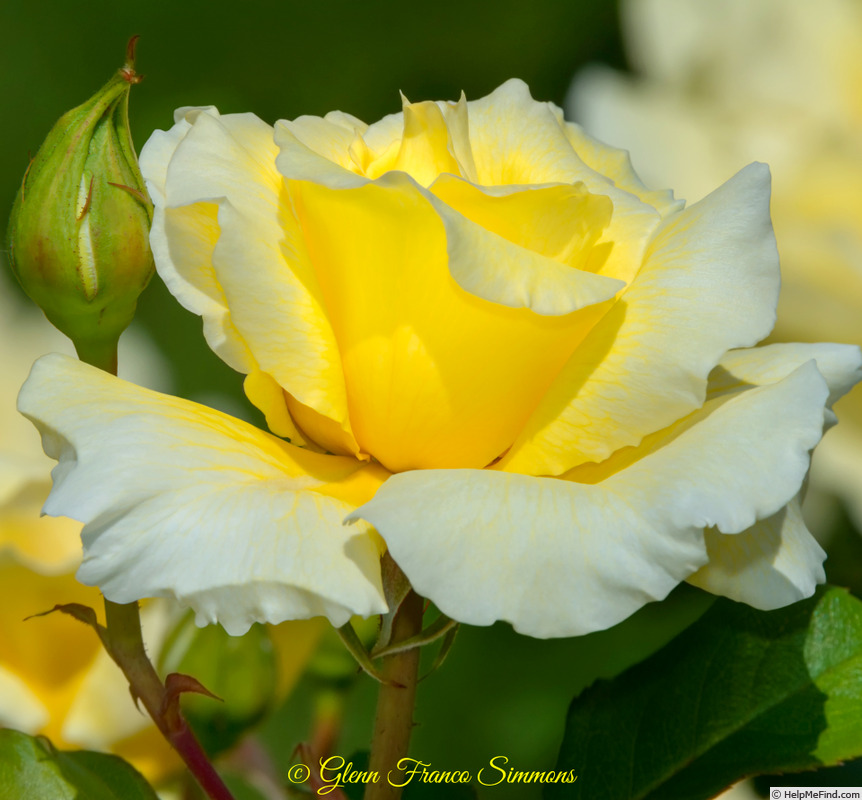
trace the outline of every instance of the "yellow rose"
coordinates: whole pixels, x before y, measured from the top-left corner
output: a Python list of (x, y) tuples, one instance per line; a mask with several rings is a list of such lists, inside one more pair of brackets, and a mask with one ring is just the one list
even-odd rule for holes
[(273, 435), (193, 403), (143, 390), (60, 356), (39, 361), (20, 396), (20, 408), (40, 426), (46, 451), (60, 462), (46, 510), (83, 519), (85, 558), (79, 575), (118, 603), (151, 595), (171, 595), (195, 608), (199, 619), (240, 633), (253, 621), (327, 615), (333, 623), (385, 611), (378, 558), (386, 546), (416, 588), (454, 619), (476, 625), (506, 619), (524, 633), (542, 637), (580, 634), (612, 625), (684, 580), (766, 609), (807, 596), (822, 577), (822, 553), (802, 523), (796, 498), (833, 401), (859, 379), (860, 352), (840, 345), (789, 345), (747, 351), (772, 329), (779, 284), (778, 259), (769, 217), (769, 172), (752, 164), (695, 206), (686, 208), (669, 193), (647, 191), (623, 154), (590, 138), (552, 105), (534, 101), (523, 83), (513, 80), (479, 101), (412, 103), (370, 127), (344, 112), (279, 122), (274, 129), (249, 114), (221, 116), (212, 108), (180, 110), (172, 130), (153, 134), (140, 160), (156, 210), (151, 240), (159, 273), (180, 302), (202, 317), (209, 346), (246, 377), (245, 392), (265, 414)]
[[(594, 69), (577, 77), (570, 92), (569, 108), (590, 132), (630, 149), (635, 166), (647, 180), (672, 185), (685, 197), (696, 200), (753, 158), (768, 160), (774, 175), (772, 210), (782, 261), (782, 292), (774, 341), (817, 341), (823, 339), (862, 344), (862, 99), (862, 6), (855, 0), (825, 0), (815, 4), (802, 0), (720, 0), (697, 4), (682, 0), (631, 0), (622, 7), (627, 46), (638, 76), (625, 77), (606, 69)], [(826, 438), (815, 456), (812, 483), (815, 487), (842, 494), (862, 527), (862, 404), (858, 393), (841, 402), (836, 410), (843, 424)]]

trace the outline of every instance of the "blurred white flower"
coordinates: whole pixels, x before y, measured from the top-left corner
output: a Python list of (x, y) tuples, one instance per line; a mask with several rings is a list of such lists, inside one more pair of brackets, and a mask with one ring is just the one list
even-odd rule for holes
[[(773, 173), (772, 213), (781, 258), (783, 281), (774, 340), (862, 342), (862, 22), (862, 5), (852, 0), (828, 0), (815, 4), (802, 0), (636, 0), (621, 4), (626, 44), (637, 77), (624, 76), (605, 68), (592, 68), (575, 77), (567, 102), (569, 113), (595, 135), (629, 148), (635, 168), (651, 186), (671, 186), (692, 202), (754, 159), (769, 162)], [(835, 408), (842, 423), (816, 450), (811, 484), (844, 497), (862, 526), (862, 396), (846, 398)]]

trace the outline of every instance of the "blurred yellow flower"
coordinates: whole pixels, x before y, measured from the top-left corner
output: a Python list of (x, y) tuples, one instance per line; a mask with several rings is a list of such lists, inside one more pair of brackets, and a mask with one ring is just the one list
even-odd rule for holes
[[(103, 623), (101, 592), (78, 582), (73, 575), (81, 560), (80, 523), (64, 517), (39, 516), (49, 492), (52, 461), (42, 454), (37, 431), (15, 408), (16, 393), (36, 357), (50, 351), (73, 352), (72, 344), (36, 313), (13, 302), (8, 285), (0, 285), (0, 360), (5, 374), (0, 386), (0, 675), (0, 726), (46, 735), (57, 747), (78, 747), (118, 753), (154, 782), (183, 766), (179, 758), (143, 712), (133, 704), (125, 678), (102, 649), (95, 634), (62, 613), (26, 620), (61, 603), (82, 603), (95, 609)], [(316, 647), (323, 627), (313, 623), (299, 622), (269, 628), (268, 636), (274, 651), (276, 668), (274, 697), (263, 698), (267, 702), (282, 700), (293, 689)], [(121, 346), (120, 369), (141, 383), (166, 387), (165, 367), (146, 340), (134, 329), (126, 333)], [(144, 605), (142, 619), (150, 657), (156, 661), (168, 633), (180, 619), (176, 608), (164, 601)], [(232, 711), (229, 698), (218, 710)]]
[(217, 621), (240, 633), (252, 623), (324, 614), (335, 624), (386, 610), (378, 559), (385, 545), (419, 592), (456, 620), (481, 625), (503, 618), (534, 637), (576, 635), (614, 624), (684, 580), (765, 609), (807, 596), (822, 577), (822, 552), (800, 519), (797, 496), (833, 401), (859, 379), (860, 351), (832, 344), (749, 349), (772, 330), (779, 285), (778, 259), (769, 216), (769, 172), (754, 163), (691, 208), (642, 184), (623, 153), (593, 140), (551, 104), (533, 101), (524, 83), (511, 81), (477, 102), (416, 102), (370, 126), (343, 112), (267, 125), (252, 115), (182, 108), (171, 131), (153, 134), (140, 159), (155, 209), (151, 241), (159, 273), (180, 302), (203, 317), (207, 342), (227, 363), (247, 375), (244, 388), (279, 438), (197, 404), (140, 389), (61, 356), (38, 361), (19, 399), (20, 408), (41, 428), (45, 450), (59, 461), (46, 510), (82, 519), (85, 555), (79, 576), (117, 602), (166, 594), (195, 608), (200, 622)]
[[(99, 609), (103, 603), (99, 591), (76, 582), (73, 574), (81, 559), (80, 524), (67, 518), (40, 517), (40, 510), (50, 490), (51, 461), (42, 454), (37, 433), (15, 409), (16, 394), (36, 356), (54, 350), (72, 351), (71, 344), (35, 313), (15, 304), (5, 280), (0, 288), (0, 338), (3, 379), (0, 383), (0, 725), (28, 732), (45, 734), (58, 746), (106, 750), (123, 755), (154, 780), (181, 763), (146, 716), (136, 709), (122, 675), (103, 652), (95, 634), (62, 614), (24, 620), (28, 616), (48, 610), (58, 603), (78, 602)], [(125, 353), (134, 377), (152, 382), (159, 373), (152, 356), (141, 358), (142, 347), (139, 341)], [(159, 642), (169, 619), (157, 605), (144, 611), (148, 642)]]
[[(591, 133), (630, 149), (634, 164), (649, 184), (672, 185), (688, 199), (697, 199), (754, 158), (769, 162), (774, 176), (772, 211), (781, 259), (783, 283), (773, 340), (862, 342), (862, 26), (862, 6), (854, 0), (781, 0), (693, 2), (686, 0), (630, 0), (622, 5), (627, 46), (637, 77), (628, 77), (597, 67), (577, 76), (570, 91), (568, 109)], [(862, 399), (858, 394), (841, 402), (836, 410), (843, 424), (818, 447), (812, 474), (812, 485), (843, 495), (862, 527)]]

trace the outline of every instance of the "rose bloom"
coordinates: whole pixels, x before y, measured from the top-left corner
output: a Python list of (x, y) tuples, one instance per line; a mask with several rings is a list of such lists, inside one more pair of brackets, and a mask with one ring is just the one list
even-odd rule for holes
[(190, 402), (141, 389), (65, 357), (39, 360), (18, 401), (42, 432), (45, 450), (59, 461), (46, 511), (82, 519), (85, 556), (78, 576), (118, 602), (165, 594), (193, 607), (201, 624), (217, 621), (238, 634), (252, 623), (325, 614), (334, 625), (386, 610), (379, 560), (386, 547), (417, 590), (455, 620), (481, 625), (507, 619), (522, 633), (540, 637), (576, 635), (611, 626), (684, 581), (766, 610), (807, 597), (822, 578), (823, 553), (801, 521), (798, 499), (813, 448), (834, 418), (828, 406), (859, 379), (859, 349), (840, 345), (784, 345), (748, 350), (772, 330), (779, 287), (778, 257), (769, 216), (769, 171), (754, 163), (689, 209), (667, 192), (646, 190), (623, 152), (594, 141), (550, 104), (533, 101), (524, 83), (512, 80), (478, 102), (416, 102), (370, 126), (343, 112), (267, 125), (251, 114), (221, 115), (213, 108), (179, 110), (172, 130), (153, 134), (140, 160), (156, 209), (151, 239), (158, 270), (177, 300), (202, 317), (208, 343), (230, 366), (245, 374), (245, 392), (264, 414), (272, 434)]
[[(604, 68), (594, 68), (576, 77), (569, 95), (570, 112), (591, 132), (630, 149), (634, 163), (647, 180), (674, 186), (685, 198), (698, 199), (755, 157), (769, 161), (775, 177), (772, 208), (782, 262), (783, 283), (773, 340), (834, 340), (862, 344), (862, 96), (862, 6), (855, 0), (827, 0), (814, 4), (804, 0), (722, 0), (696, 4), (683, 0), (631, 0), (621, 5), (627, 48), (638, 75), (626, 77)], [(822, 490), (840, 493), (862, 527), (862, 401), (857, 393), (837, 406), (843, 424), (817, 449), (811, 483)]]

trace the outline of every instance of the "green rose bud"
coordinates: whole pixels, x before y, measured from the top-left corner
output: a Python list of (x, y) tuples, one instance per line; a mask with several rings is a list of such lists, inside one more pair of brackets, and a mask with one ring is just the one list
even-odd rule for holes
[(150, 279), (154, 268), (148, 240), (152, 209), (137, 162), (128, 124), (128, 98), (131, 85), (140, 81), (133, 68), (135, 39), (129, 42), (127, 63), (109, 82), (85, 103), (69, 111), (57, 122), (29, 166), (13, 206), (8, 233), (8, 246), (14, 271), (27, 294), (41, 307), (48, 319), (74, 342), (80, 358), (103, 368), (115, 370), (117, 341), (134, 316), (138, 296)]

